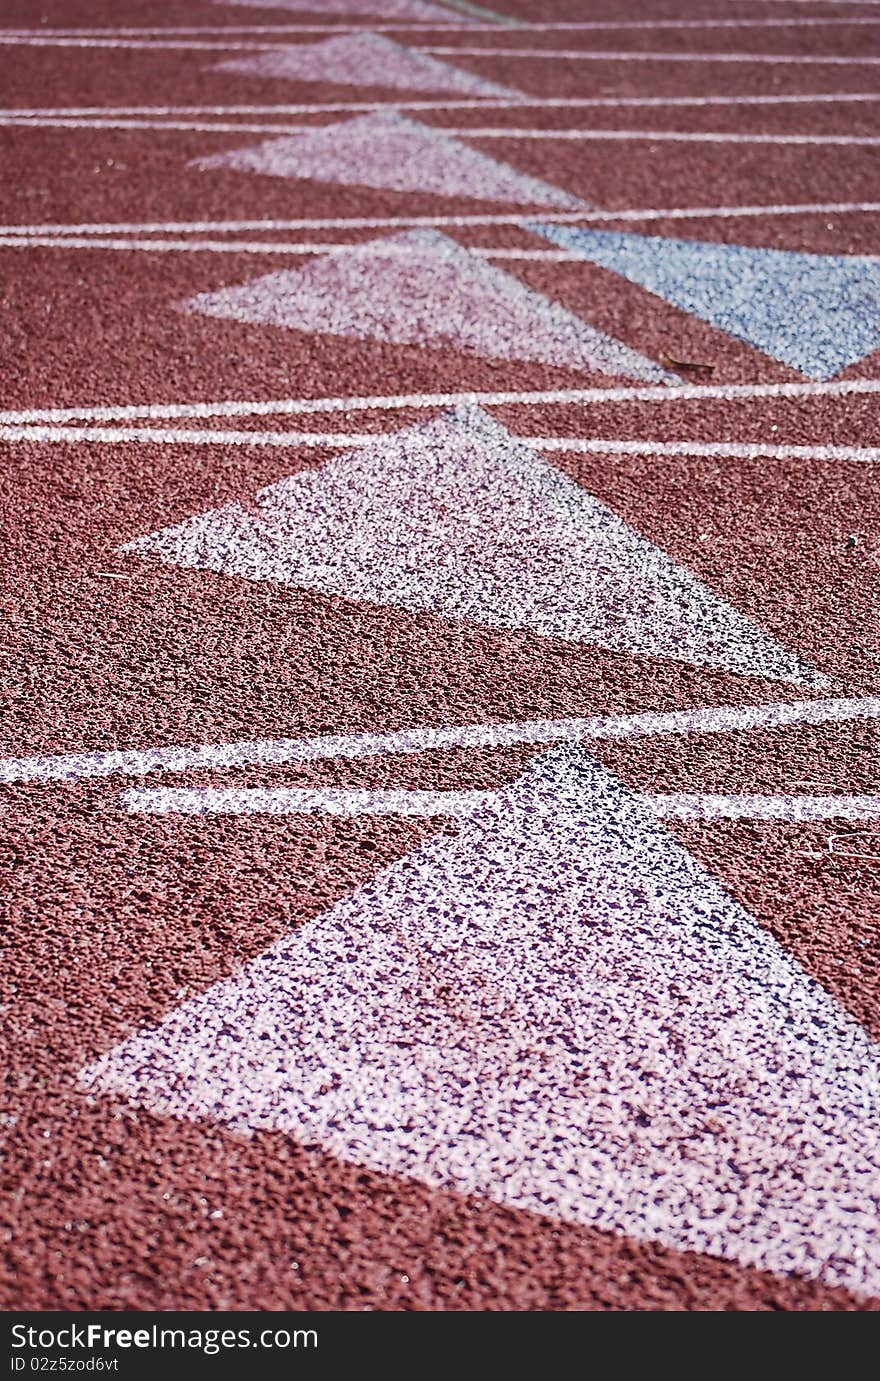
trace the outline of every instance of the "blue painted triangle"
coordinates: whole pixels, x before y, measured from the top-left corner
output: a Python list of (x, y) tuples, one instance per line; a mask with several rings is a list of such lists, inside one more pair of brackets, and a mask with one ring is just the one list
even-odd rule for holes
[(827, 379), (880, 347), (880, 258), (867, 256), (832, 256), (607, 232), (563, 225), (532, 223), (529, 228), (554, 243), (620, 275), (814, 379)]

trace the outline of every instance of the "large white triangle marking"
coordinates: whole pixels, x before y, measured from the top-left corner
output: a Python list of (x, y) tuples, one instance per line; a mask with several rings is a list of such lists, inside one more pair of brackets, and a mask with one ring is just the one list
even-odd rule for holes
[(768, 678), (820, 683), (820, 678), (587, 492), (478, 409), (461, 408), (281, 481), (259, 492), (254, 511), (235, 503), (134, 541), (127, 549), (185, 566), (208, 569), (253, 580), (268, 580), (379, 605), (431, 611), (456, 619), (695, 663)]
[(239, 149), (195, 161), (200, 168), (224, 167), (271, 176), (439, 195), (574, 210), (586, 205), (569, 193), (519, 171), (435, 129), (391, 111), (380, 112), (301, 133), (270, 139), (255, 147)]
[(238, 58), (217, 64), (216, 70), (260, 77), (322, 83), (338, 86), (376, 87), (470, 97), (492, 97), (516, 100), (523, 99), (522, 93), (422, 53), (415, 52), (383, 35), (366, 33), (330, 38), (321, 42), (280, 47), (248, 58)]
[(181, 304), (182, 310), (308, 332), (413, 345), (447, 347), (500, 359), (528, 361), (661, 383), (669, 378), (660, 366), (592, 326), (438, 231), (418, 228), (323, 256), (301, 267), (273, 272), (240, 285), (198, 295)]
[(106, 1055), (85, 1073), (85, 1083), (120, 1093), (166, 1115), (222, 1121), (240, 1132), (283, 1131), (352, 1162), (518, 1207), (780, 1272), (795, 1272), (869, 1294), (880, 1294), (880, 1063), (866, 1035), (653, 819), (580, 750), (566, 747), (548, 754), (494, 806), (463, 824), (459, 836), (435, 838), (232, 977)]

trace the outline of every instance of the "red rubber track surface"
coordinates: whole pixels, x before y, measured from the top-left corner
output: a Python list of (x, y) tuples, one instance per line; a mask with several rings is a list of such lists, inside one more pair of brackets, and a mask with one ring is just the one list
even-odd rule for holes
[[(657, 403), (602, 369), (478, 356), (446, 342), (390, 343), (179, 311), (179, 303), (275, 272), (315, 264), (322, 253), (264, 252), (259, 243), (361, 245), (397, 231), (343, 222), (496, 216), (496, 223), (437, 227), (467, 248), (531, 252), (549, 248), (511, 203), (192, 167), (193, 160), (262, 143), (276, 125), (323, 127), (355, 117), (321, 105), (434, 100), (411, 117), (436, 128), (646, 131), (626, 141), (472, 137), (467, 146), (591, 203), (590, 229), (830, 256), (880, 255), (875, 201), (880, 180), (880, 24), (868, 6), (595, 0), (587, 17), (607, 30), (373, 26), (409, 46), (584, 51), (590, 60), (438, 54), (462, 71), (526, 92), (534, 105), (444, 110), (444, 96), (217, 72), (254, 25), (324, 26), (265, 40), (313, 44), (351, 26), (315, 12), (197, 3), (119, 3), (4, 0), (2, 26), (34, 40), (2, 49), (8, 68), (0, 113), (0, 262), (3, 698), (2, 759), (767, 704), (880, 695), (878, 459), (840, 460), (825, 448), (880, 448), (877, 392), (804, 391), (801, 371), (596, 263), (534, 258), (485, 260), (646, 358), (712, 366), (680, 371), (676, 383), (708, 386), (707, 396)], [(102, 777), (0, 785), (4, 1034), (2, 1301), (11, 1310), (877, 1310), (876, 1296), (803, 1273), (777, 1271), (385, 1172), (272, 1129), (245, 1135), (216, 1119), (177, 1117), (80, 1081), (87, 1066), (225, 979), (455, 823), (401, 817), (127, 814), (119, 791), (140, 782)], [(823, 688), (547, 635), (120, 554), (123, 544), (330, 463), (338, 448), (209, 440), (212, 430), (393, 434), (442, 413), (417, 396), (609, 390), (608, 399), (497, 402), (488, 411), (513, 434), (572, 440), (546, 460), (825, 681)], [(876, 933), (880, 818), (851, 824), (817, 819), (665, 820), (669, 831), (849, 1019), (880, 1040), (880, 950)], [(880, 794), (880, 718), (591, 741), (588, 752), (630, 792), (774, 796)], [(168, 771), (145, 786), (322, 787), (449, 791), (504, 788), (530, 769), (533, 743), (274, 765)], [(230, 50), (40, 45), (40, 30), (105, 32), (203, 26)], [(292, 416), (210, 414), (197, 420), (101, 419), (94, 409), (281, 399), (327, 402)], [(309, 105), (297, 113), (205, 116), (266, 131), (121, 127), (120, 107), (234, 108)], [(80, 410), (59, 425), (191, 427), (200, 442), (8, 435), (9, 427), (51, 426), (58, 408)], [(802, 96), (800, 103), (568, 107), (542, 106), (548, 97), (664, 98)], [(849, 58), (848, 64), (603, 60), (603, 51)], [(576, 0), (501, 0), (493, 9), (535, 24), (583, 21)], [(649, 132), (877, 139), (861, 144), (653, 142)], [(228, 241), (225, 251), (64, 244), (65, 237), (113, 238)], [(782, 15), (828, 26), (638, 29), (623, 22), (767, 20)], [(660, 454), (671, 442), (763, 448), (770, 442), (804, 455)], [(836, 381), (880, 381), (880, 350), (837, 369)], [(616, 456), (577, 450), (584, 437), (646, 444)], [(411, 404), (340, 412), (332, 400), (399, 396)], [(828, 848), (830, 834), (857, 832), (855, 857)], [(9, 244), (4, 225), (50, 242)], [(60, 111), (91, 111), (58, 128), (44, 122)], [(816, 101), (839, 94), (877, 96), (877, 103)], [(3, 111), (33, 111), (28, 123), (3, 124)], [(102, 107), (116, 127), (89, 126)]]

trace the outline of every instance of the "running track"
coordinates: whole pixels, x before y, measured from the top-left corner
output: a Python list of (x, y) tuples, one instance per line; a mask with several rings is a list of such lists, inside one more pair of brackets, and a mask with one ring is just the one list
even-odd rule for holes
[(438, 0), (44, 1), (3, 5), (2, 184), (3, 742), (0, 746), (4, 1019), (3, 1304), (37, 1310), (875, 1310), (880, 1296), (880, 951), (876, 932), (880, 821), (880, 489), (880, 13), (874, 0), (500, 0), (492, 7)]

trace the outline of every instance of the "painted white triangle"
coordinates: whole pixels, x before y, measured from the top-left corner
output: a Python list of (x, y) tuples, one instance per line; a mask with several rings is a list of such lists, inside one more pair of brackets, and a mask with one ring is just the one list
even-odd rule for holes
[(392, 111), (383, 111), (308, 131), (271, 139), (255, 146), (198, 159), (194, 165), (204, 168), (224, 167), (276, 177), (304, 179), (389, 190), (426, 193), (450, 197), (467, 197), (506, 203), (576, 210), (587, 205), (571, 194), (502, 163), (442, 132)]
[(87, 1085), (118, 1092), (165, 1115), (222, 1121), (242, 1133), (279, 1130), (351, 1162), (522, 1209), (783, 1273), (795, 1273), (868, 1294), (880, 1294), (880, 1063), (864, 1032), (707, 873), (581, 750), (565, 747), (546, 756), (494, 806), (463, 824), (457, 837), (435, 838), (233, 976), (102, 1058), (83, 1075)]
[(318, 257), (300, 268), (280, 270), (236, 286), (198, 295), (181, 304), (182, 310), (308, 332), (411, 345), (446, 347), (510, 361), (527, 361), (654, 382), (666, 382), (669, 376), (659, 365), (602, 332), (438, 231), (419, 228)]
[(175, 563), (254, 580), (273, 581), (372, 604), (433, 612), (459, 620), (603, 646), (615, 650), (674, 659), (769, 678), (820, 683), (820, 678), (597, 500), (477, 408), (461, 408), (280, 481), (259, 492), (252, 509), (234, 503), (132, 542), (126, 549)]
[(359, 33), (330, 38), (320, 42), (277, 47), (251, 57), (230, 59), (217, 65), (214, 70), (262, 77), (329, 84), (337, 86), (375, 87), (469, 97), (493, 97), (522, 101), (522, 93), (425, 54), (414, 51), (383, 35), (372, 33)]
[(810, 378), (826, 380), (880, 348), (880, 256), (826, 255), (721, 243), (687, 241), (553, 225), (533, 225), (532, 229), (560, 246), (616, 273), (751, 345)]

